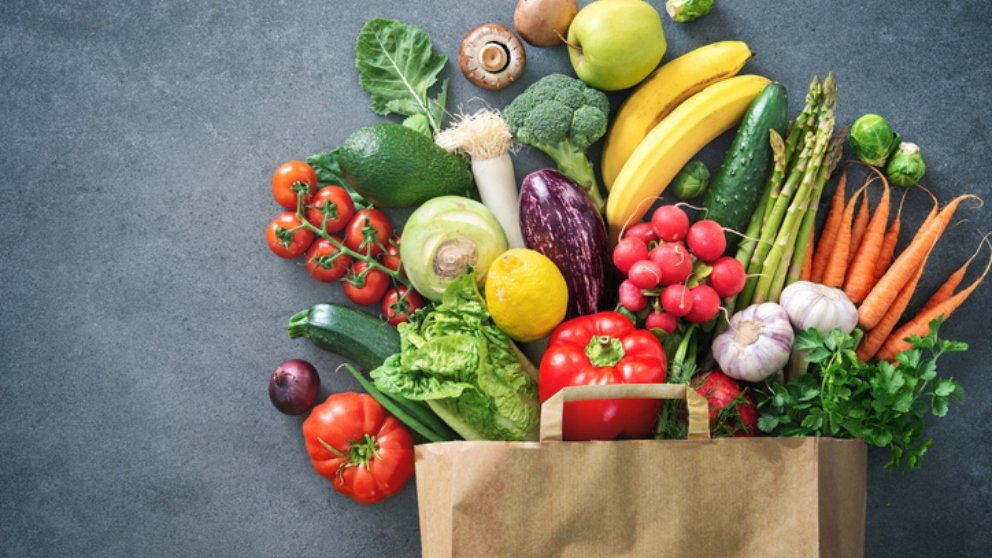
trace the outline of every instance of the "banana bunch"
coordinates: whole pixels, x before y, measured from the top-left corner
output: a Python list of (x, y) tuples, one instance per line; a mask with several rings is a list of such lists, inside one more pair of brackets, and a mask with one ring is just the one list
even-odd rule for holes
[(638, 86), (621, 107), (608, 134), (603, 151), (602, 171), (605, 184), (610, 191), (605, 212), (614, 242), (623, 226), (639, 221), (683, 166), (705, 145), (738, 123), (752, 101), (771, 80), (757, 75), (736, 75), (752, 55), (745, 42), (725, 41), (701, 47), (665, 64)]

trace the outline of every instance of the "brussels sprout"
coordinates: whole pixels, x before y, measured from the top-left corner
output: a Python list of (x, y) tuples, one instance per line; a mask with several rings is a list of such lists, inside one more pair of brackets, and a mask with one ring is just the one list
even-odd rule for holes
[(675, 178), (671, 186), (672, 191), (676, 198), (683, 201), (698, 197), (706, 191), (710, 177), (710, 172), (704, 163), (698, 160), (694, 160), (685, 165)]
[(919, 146), (913, 143), (903, 142), (889, 160), (886, 170), (889, 180), (894, 184), (901, 187), (909, 187), (915, 185), (924, 175), (926, 171), (926, 165), (920, 151)]
[(858, 158), (865, 163), (876, 166), (884, 166), (889, 156), (898, 146), (900, 142), (900, 136), (892, 130), (888, 122), (882, 117), (876, 114), (866, 114), (857, 119), (852, 126), (849, 138), (850, 144)]
[(714, 0), (668, 0), (666, 4), (666, 10), (670, 16), (674, 21), (679, 23), (692, 21), (709, 13), (713, 6)]

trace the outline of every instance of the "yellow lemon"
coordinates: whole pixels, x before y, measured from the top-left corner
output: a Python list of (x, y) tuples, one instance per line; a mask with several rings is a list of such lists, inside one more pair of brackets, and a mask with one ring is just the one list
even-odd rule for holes
[(568, 290), (564, 277), (552, 261), (545, 256), (533, 250), (519, 248), (506, 251), (496, 258), (489, 267), (485, 288), (485, 295), (488, 308), (495, 323), (513, 339), (523, 342), (535, 341), (549, 334), (564, 319), (568, 301)]

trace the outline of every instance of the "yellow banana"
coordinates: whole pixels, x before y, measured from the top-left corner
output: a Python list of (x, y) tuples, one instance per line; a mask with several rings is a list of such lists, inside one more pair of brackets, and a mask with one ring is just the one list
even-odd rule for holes
[(627, 160), (617, 177), (607, 200), (606, 215), (612, 241), (616, 241), (622, 228), (626, 225), (638, 222), (679, 171), (701, 148), (739, 122), (750, 104), (770, 80), (759, 75), (742, 75), (723, 80), (711, 85), (682, 103), (649, 132)]
[(740, 41), (722, 41), (703, 46), (687, 53), (663, 65), (641, 83), (631, 94), (621, 106), (608, 133), (603, 150), (601, 170), (606, 188), (610, 189), (626, 160), (648, 133), (655, 126), (682, 102), (712, 84), (736, 75), (752, 55), (747, 45)]

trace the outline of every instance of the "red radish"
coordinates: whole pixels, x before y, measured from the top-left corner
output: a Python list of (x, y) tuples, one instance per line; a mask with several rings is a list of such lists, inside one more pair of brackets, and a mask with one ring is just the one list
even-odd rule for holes
[(722, 227), (714, 220), (700, 220), (693, 224), (689, 229), (686, 239), (689, 248), (696, 257), (704, 262), (709, 263), (713, 262), (722, 256), (726, 248), (726, 240)]
[(641, 293), (640, 289), (629, 280), (624, 280), (619, 287), (619, 299), (622, 306), (629, 311), (635, 313), (639, 312), (647, 307), (648, 301), (646, 297)]
[(680, 283), (667, 286), (662, 292), (661, 297), (661, 304), (667, 312), (675, 316), (680, 317), (684, 316), (689, 313), (692, 308), (692, 298), (689, 289)]
[(623, 236), (624, 238), (633, 237), (639, 238), (647, 244), (657, 241), (658, 239), (650, 223), (646, 222), (641, 222), (627, 228)]
[(692, 302), (691, 310), (684, 316), (686, 320), (695, 323), (704, 323), (715, 317), (719, 311), (720, 305), (720, 298), (716, 291), (708, 285), (703, 284), (693, 288), (689, 291)]
[(739, 383), (718, 370), (695, 375), (691, 382), (696, 391), (705, 397), (709, 404), (709, 411), (711, 435), (716, 438), (729, 437), (751, 437), (757, 435), (757, 424), (758, 412), (754, 401), (748, 390)]
[(664, 205), (656, 209), (652, 215), (651, 220), (651, 225), (658, 238), (666, 242), (672, 242), (682, 240), (687, 234), (690, 229), (688, 216), (682, 209), (675, 205)]
[(651, 289), (659, 285), (662, 274), (660, 268), (656, 263), (648, 259), (635, 262), (631, 267), (628, 273), (628, 280), (641, 289)]
[(735, 258), (728, 256), (723, 256), (716, 260), (712, 265), (712, 270), (708, 278), (709, 284), (722, 298), (734, 296), (741, 292), (745, 285), (746, 281), (746, 272), (742, 264)]
[(637, 237), (632, 237), (628, 236), (619, 241), (613, 252), (612, 258), (615, 267), (623, 273), (627, 273), (635, 262), (648, 258), (648, 248), (646, 242)]
[(693, 264), (692, 257), (681, 242), (666, 242), (660, 244), (651, 251), (649, 256), (651, 260), (657, 264), (662, 273), (661, 284), (666, 285), (685, 282), (693, 271)]
[(649, 314), (646, 319), (645, 324), (647, 329), (660, 329), (670, 334), (674, 333), (677, 327), (677, 317), (667, 312), (658, 312), (656, 311)]

